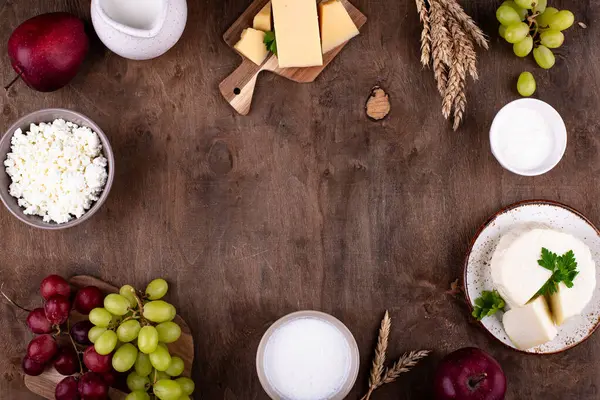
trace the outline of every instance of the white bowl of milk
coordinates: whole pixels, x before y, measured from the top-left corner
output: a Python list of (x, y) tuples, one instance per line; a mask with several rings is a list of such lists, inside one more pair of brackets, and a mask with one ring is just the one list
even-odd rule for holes
[(525, 176), (535, 176), (544, 174), (554, 168), (560, 161), (565, 153), (567, 142), (567, 133), (565, 125), (559, 113), (550, 105), (540, 100), (534, 99), (519, 99), (508, 104), (501, 109), (495, 117), (490, 130), (490, 140), (492, 152), (500, 164), (506, 169), (514, 173)]
[(266, 393), (274, 400), (343, 400), (353, 387), (357, 377), (359, 368), (359, 354), (356, 342), (352, 334), (344, 324), (331, 315), (316, 311), (300, 311), (285, 316), (274, 323), (265, 333), (260, 343), (257, 354), (257, 370), (260, 381)]

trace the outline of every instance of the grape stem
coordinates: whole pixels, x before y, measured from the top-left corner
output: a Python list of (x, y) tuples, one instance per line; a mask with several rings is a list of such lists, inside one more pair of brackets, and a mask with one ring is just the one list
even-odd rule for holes
[[(77, 347), (70, 333), (70, 321), (67, 321), (67, 333), (66, 333), (77, 355), (78, 354), (79, 354), (78, 348)], [(83, 365), (81, 359), (78, 355), (77, 358), (79, 363), (80, 369), (80, 374), (82, 374), (84, 373), (83, 369)]]
[(33, 310), (30, 310), (20, 305), (7, 296), (3, 291), (4, 281), (0, 286), (0, 293), (9, 303), (25, 312), (30, 312)]

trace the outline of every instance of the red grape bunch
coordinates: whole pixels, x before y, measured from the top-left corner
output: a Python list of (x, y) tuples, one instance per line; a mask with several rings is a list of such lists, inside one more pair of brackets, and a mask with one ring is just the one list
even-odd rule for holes
[(57, 384), (55, 391), (55, 400), (102, 400), (108, 398), (108, 387), (115, 382), (115, 372), (111, 365), (111, 357), (96, 354), (88, 336), (93, 324), (88, 320), (82, 320), (80, 315), (72, 319), (72, 309), (86, 316), (92, 309), (102, 306), (105, 297), (101, 290), (94, 286), (88, 286), (73, 292), (68, 282), (58, 275), (50, 275), (43, 280), (40, 286), (40, 293), (45, 301), (44, 306), (30, 311), (26, 320), (28, 328), (37, 336), (32, 339), (27, 348), (27, 352), (22, 362), (22, 367), (25, 374), (35, 376), (42, 374), (51, 365), (57, 372), (66, 377)]

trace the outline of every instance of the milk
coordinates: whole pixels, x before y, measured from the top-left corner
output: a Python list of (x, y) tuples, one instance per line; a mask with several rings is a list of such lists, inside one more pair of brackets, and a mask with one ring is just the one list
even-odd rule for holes
[(351, 349), (347, 339), (339, 329), (328, 321), (314, 317), (303, 317), (288, 321), (274, 331), (266, 345), (263, 359), (265, 375), (273, 389), (285, 400), (321, 400), (328, 399), (338, 393), (349, 377), (352, 359)]

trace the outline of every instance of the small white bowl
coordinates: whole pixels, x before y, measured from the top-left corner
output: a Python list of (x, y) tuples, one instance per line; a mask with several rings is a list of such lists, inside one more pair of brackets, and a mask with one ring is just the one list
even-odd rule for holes
[(356, 381), (360, 364), (359, 350), (355, 339), (349, 329), (340, 321), (336, 318), (328, 314), (322, 312), (310, 310), (304, 310), (289, 314), (279, 319), (269, 327), (262, 338), (257, 351), (256, 364), (258, 376), (261, 384), (263, 388), (270, 398), (274, 400), (286, 400), (271, 383), (267, 374), (264, 361), (267, 346), (270, 339), (277, 330), (288, 323), (300, 319), (316, 319), (327, 323), (333, 326), (339, 331), (346, 341), (350, 352), (350, 364), (346, 378), (337, 391), (328, 398), (328, 400), (344, 400), (353, 387)]
[[(567, 131), (563, 120), (559, 113), (550, 105), (540, 100), (527, 98), (513, 101), (502, 108), (495, 117), (491, 126), (490, 133), (490, 139), (491, 151), (500, 164), (506, 169), (516, 174), (524, 176), (537, 176), (548, 172), (554, 168), (561, 160), (566, 150), (567, 140)], [(505, 129), (506, 126), (512, 123), (518, 123), (515, 112), (528, 109), (537, 112), (545, 121), (551, 130), (554, 137), (554, 145), (552, 151), (540, 165), (534, 168), (528, 169), (523, 169), (511, 164), (503, 155), (499, 148), (499, 137)]]

